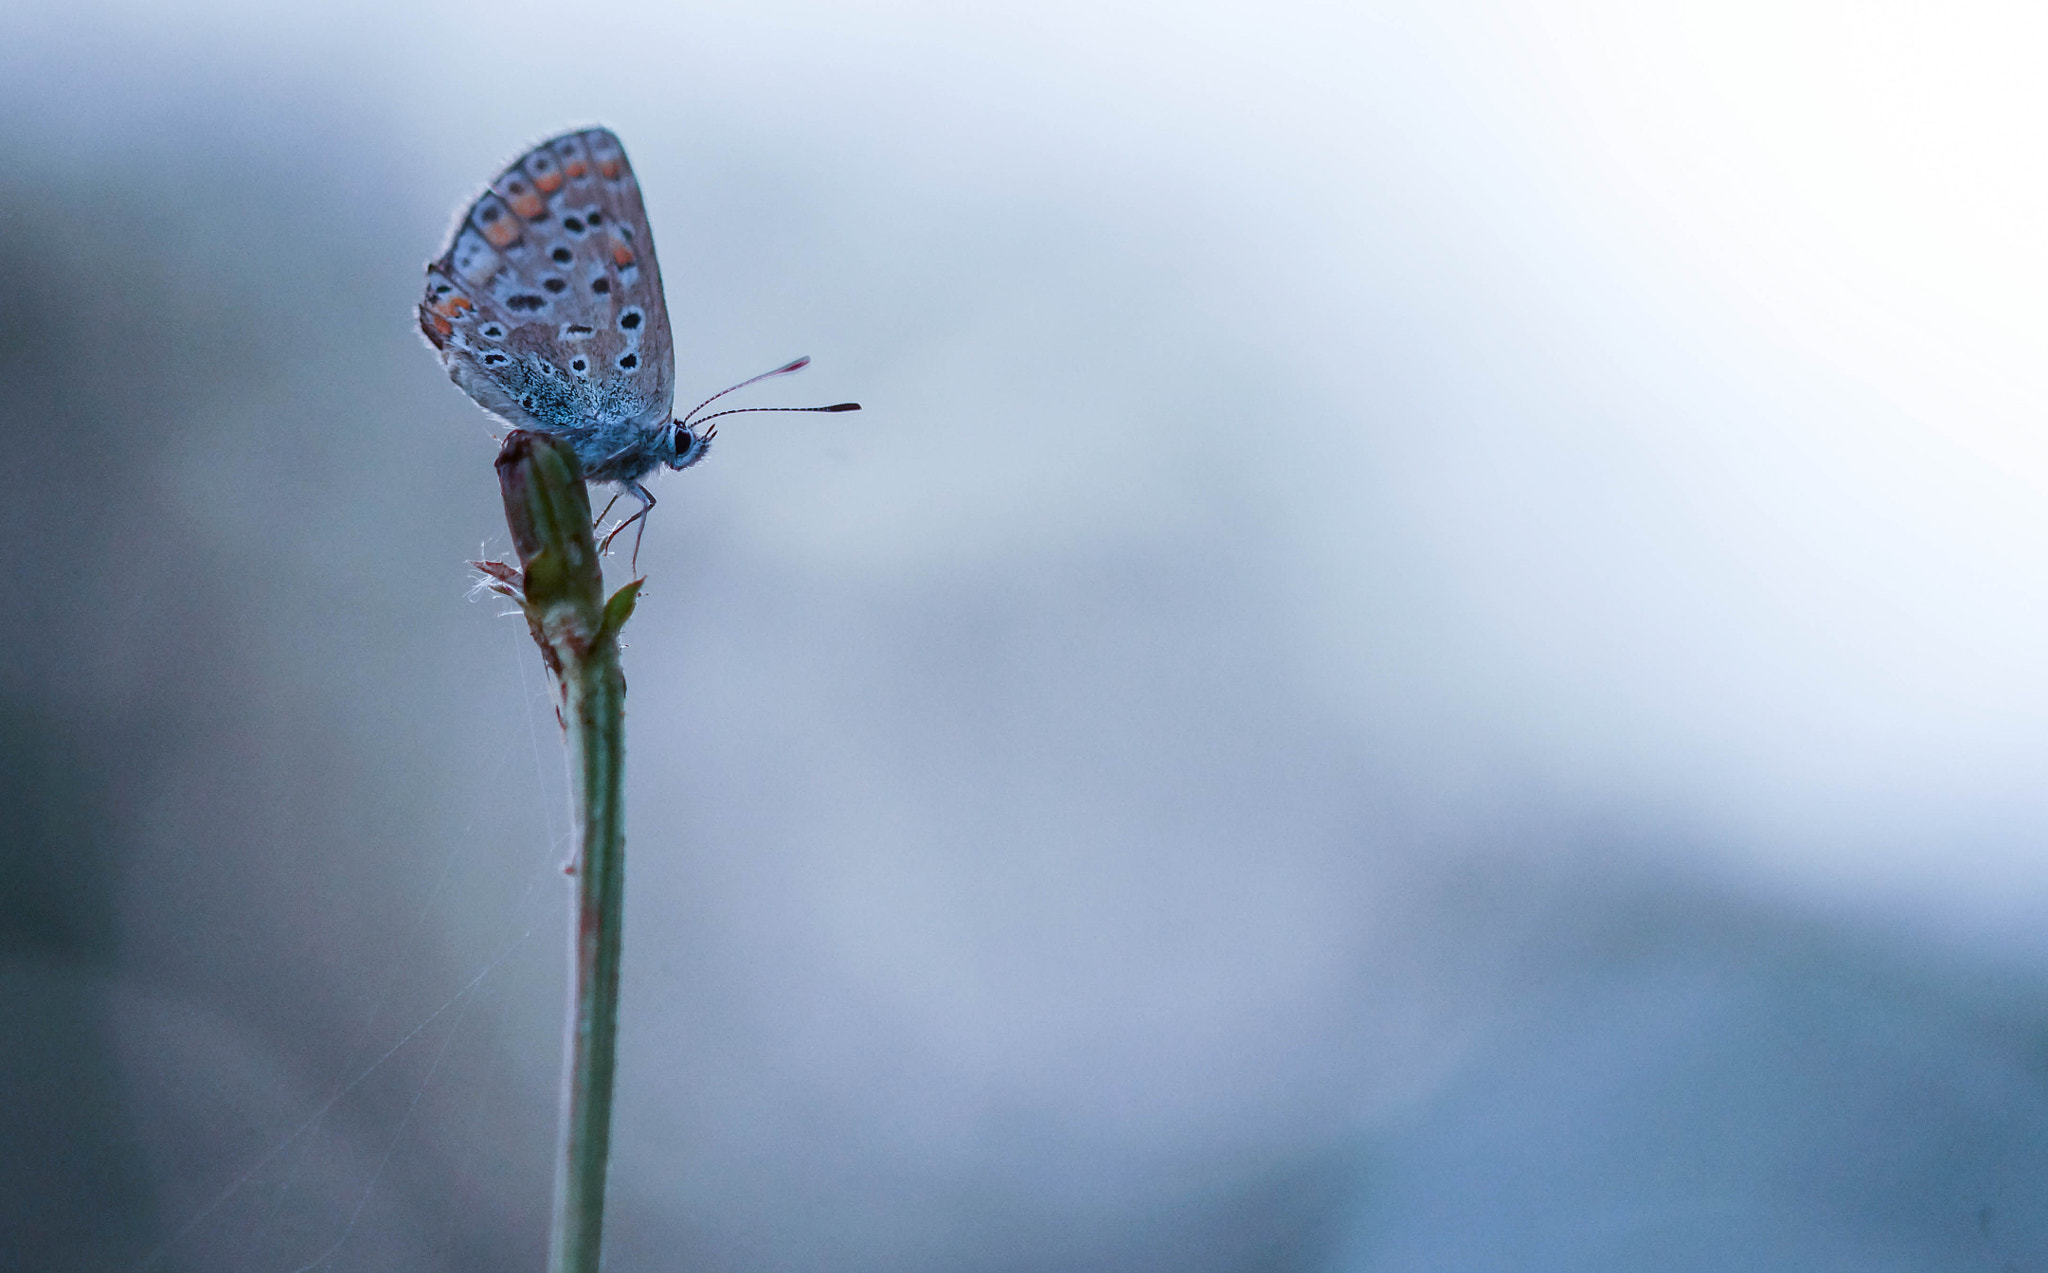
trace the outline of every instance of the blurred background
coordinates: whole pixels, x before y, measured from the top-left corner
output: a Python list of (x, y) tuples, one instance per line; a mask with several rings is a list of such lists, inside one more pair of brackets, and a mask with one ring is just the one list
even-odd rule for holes
[(0, 662), (0, 1265), (27, 1270), (537, 1270), (547, 1221), (564, 987), (564, 772), (546, 684), (523, 625), (472, 592), (468, 558), (506, 552), (488, 419), (447, 380), (413, 327), (421, 268), (480, 185), (533, 140), (592, 122), (616, 128), (636, 164), (662, 254), (686, 403), (805, 352), (816, 366), (746, 403), (863, 401), (865, 413), (732, 424), (710, 464), (660, 481), (630, 645), (630, 905), (608, 1267), (615, 1270), (2037, 1270), (2048, 1266), (2048, 432), (2046, 19), (2036, 7), (1945, 3), (935, 5), (80, 4), (0, 14), (0, 416), (9, 655)]

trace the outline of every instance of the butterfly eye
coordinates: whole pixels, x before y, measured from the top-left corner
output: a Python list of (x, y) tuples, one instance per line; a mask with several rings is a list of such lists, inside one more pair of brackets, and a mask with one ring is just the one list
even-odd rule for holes
[(691, 466), (703, 457), (705, 441), (690, 429), (677, 421), (671, 435), (671, 455), (667, 462), (671, 468), (678, 470)]

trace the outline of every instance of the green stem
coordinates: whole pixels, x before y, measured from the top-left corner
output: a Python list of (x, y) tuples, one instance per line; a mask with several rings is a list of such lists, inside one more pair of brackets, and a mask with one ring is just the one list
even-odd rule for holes
[(607, 641), (573, 666), (563, 668), (563, 703), (576, 812), (577, 924), (572, 936), (573, 978), (564, 1103), (548, 1273), (598, 1273), (608, 1160), (618, 1021), (624, 891), (624, 686), (615, 641)]
[(548, 1273), (599, 1273), (616, 1055), (624, 900), (624, 682), (617, 635), (634, 608), (640, 581), (630, 582), (605, 602), (588, 496), (575, 455), (566, 444), (544, 434), (521, 431), (509, 434), (496, 464), (520, 571), (501, 563), (477, 563), (497, 590), (519, 601), (537, 644), (561, 692), (560, 712), (570, 756), (575, 839), (572, 869), (578, 881), (565, 1083)]

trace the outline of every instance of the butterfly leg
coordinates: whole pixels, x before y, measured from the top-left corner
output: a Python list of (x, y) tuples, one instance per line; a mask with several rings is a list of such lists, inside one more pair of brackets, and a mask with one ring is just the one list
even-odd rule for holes
[(599, 546), (601, 550), (608, 551), (613, 540), (627, 527), (636, 523), (640, 524), (631, 558), (631, 568), (637, 570), (637, 554), (644, 534), (647, 515), (656, 504), (655, 497), (641, 484), (634, 482), (625, 484), (620, 492), (621, 495), (631, 493), (641, 504), (641, 508), (606, 534)]

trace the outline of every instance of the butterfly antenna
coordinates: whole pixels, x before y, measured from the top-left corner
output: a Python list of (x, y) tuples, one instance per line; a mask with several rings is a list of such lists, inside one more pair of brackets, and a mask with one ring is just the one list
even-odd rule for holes
[[(862, 410), (860, 404), (851, 402), (825, 406), (798, 408), (750, 408), (730, 409), (708, 415), (697, 423), (702, 424), (727, 415), (757, 412), (811, 412), (834, 413)], [(702, 435), (707, 442), (717, 434), (715, 424)]]
[(693, 408), (680, 422), (687, 429), (698, 414), (707, 406), (730, 393), (767, 379), (800, 371), (808, 365), (811, 359), (807, 356), (802, 356), (784, 365), (741, 382), (713, 395)]

